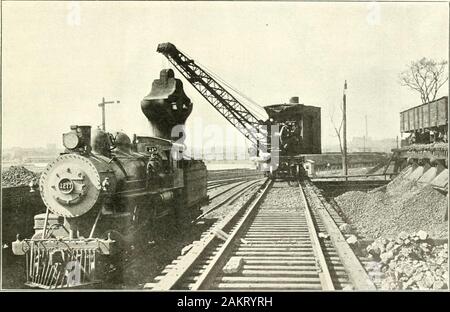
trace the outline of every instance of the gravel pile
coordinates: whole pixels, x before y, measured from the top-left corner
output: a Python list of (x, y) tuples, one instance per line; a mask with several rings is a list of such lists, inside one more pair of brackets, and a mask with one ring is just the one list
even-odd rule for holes
[(365, 238), (372, 239), (379, 237), (384, 237), (395, 238), (400, 232), (405, 231), (409, 232), (423, 230), (427, 231), (432, 237), (439, 238), (448, 238), (448, 221), (445, 221), (445, 213), (448, 208), (447, 197), (434, 189), (429, 185), (418, 185), (409, 181), (400, 178), (394, 180), (386, 186), (369, 192), (351, 191), (334, 198), (346, 217), (357, 231), (359, 235)]
[(38, 182), (40, 174), (31, 171), (22, 166), (10, 166), (7, 171), (2, 171), (2, 187), (28, 186), (31, 181)]
[(380, 263), (379, 269), (384, 273), (384, 277), (381, 283), (381, 289), (386, 290), (408, 289), (417, 290), (433, 290), (448, 289), (448, 244), (438, 245), (434, 245), (433, 241), (425, 231), (420, 231), (410, 234), (402, 231), (396, 238), (391, 240), (380, 238), (367, 247), (366, 251)]

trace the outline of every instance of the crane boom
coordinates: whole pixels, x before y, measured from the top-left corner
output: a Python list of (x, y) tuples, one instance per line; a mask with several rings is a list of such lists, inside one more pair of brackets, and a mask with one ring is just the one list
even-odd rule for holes
[(229, 92), (204, 70), (191, 59), (178, 50), (175, 45), (168, 43), (160, 43), (157, 48), (157, 52), (162, 53), (170, 62), (217, 111), (223, 116), (248, 139), (256, 146), (260, 148), (265, 145), (266, 137), (265, 131), (262, 129), (263, 121), (261, 121), (250, 111), (243, 105)]

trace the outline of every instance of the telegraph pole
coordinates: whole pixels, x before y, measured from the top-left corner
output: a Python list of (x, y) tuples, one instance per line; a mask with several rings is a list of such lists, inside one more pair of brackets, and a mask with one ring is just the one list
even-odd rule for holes
[(347, 164), (347, 133), (346, 112), (346, 97), (347, 85), (347, 81), (345, 80), (343, 96), (343, 160), (342, 158), (343, 164), (343, 173), (346, 177), (345, 179), (347, 180), (348, 171)]
[(106, 131), (105, 122), (105, 108), (106, 104), (112, 104), (116, 103), (119, 104), (120, 102), (119, 100), (115, 101), (110, 101), (106, 102), (104, 97), (102, 98), (102, 102), (97, 105), (102, 108), (102, 130), (105, 131)]

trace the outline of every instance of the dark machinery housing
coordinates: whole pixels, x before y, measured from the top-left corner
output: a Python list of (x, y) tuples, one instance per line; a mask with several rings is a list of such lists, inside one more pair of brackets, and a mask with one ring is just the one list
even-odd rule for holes
[[(275, 177), (282, 177), (286, 178), (296, 176), (301, 172), (300, 167), (304, 162), (304, 154), (321, 154), (321, 112), (320, 107), (308, 106), (299, 103), (299, 97), (292, 97), (288, 104), (277, 104), (264, 107), (270, 119), (265, 122), (269, 125), (276, 124), (280, 125), (279, 134), (279, 156), (278, 167), (275, 171), (269, 167), (270, 174)], [(272, 135), (269, 130), (269, 138), (277, 137)], [(275, 147), (271, 144), (272, 149)], [(262, 164), (267, 166), (269, 164)]]
[(114, 135), (101, 130), (91, 131), (91, 126), (72, 126), (68, 133), (63, 134), (63, 144), (67, 150), (47, 166), (41, 176), (39, 185), (41, 197), (47, 208), (46, 214), (35, 215), (35, 235), (30, 239), (13, 242), (13, 252), (17, 255), (26, 255), (27, 285), (46, 289), (78, 286), (96, 282), (96, 257), (116, 255), (125, 246), (139, 243), (139, 238), (149, 234), (158, 223), (166, 222), (167, 218), (175, 219), (182, 223), (196, 212), (196, 207), (206, 200), (206, 167), (202, 161), (182, 159), (178, 156), (183, 147), (173, 142), (169, 129), (178, 124), (184, 124), (192, 109), (192, 103), (184, 93), (181, 81), (174, 78), (173, 70), (163, 70), (159, 79), (155, 80), (150, 93), (142, 100), (141, 107), (158, 137), (134, 136), (132, 140), (125, 133), (119, 132)]

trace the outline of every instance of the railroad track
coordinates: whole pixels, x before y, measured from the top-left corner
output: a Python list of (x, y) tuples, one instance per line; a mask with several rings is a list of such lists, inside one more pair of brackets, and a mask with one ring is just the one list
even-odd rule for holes
[(208, 191), (209, 195), (209, 199), (212, 200), (224, 194), (229, 192), (238, 187), (245, 184), (249, 180), (240, 180), (242, 181), (237, 181), (223, 185), (224, 189), (213, 191), (210, 188)]
[(248, 180), (252, 179), (252, 177), (239, 177), (237, 178), (232, 178), (217, 180), (211, 180), (207, 182), (207, 190), (209, 191), (217, 188), (223, 186), (237, 182)]
[[(240, 183), (237, 187), (232, 189), (228, 189), (227, 192), (223, 192), (213, 200), (210, 199), (211, 201), (206, 210), (199, 216), (191, 223), (195, 223), (205, 216), (217, 209), (225, 207), (232, 204), (239, 198), (250, 192), (251, 193), (253, 189), (258, 187), (261, 183), (262, 179), (255, 180), (243, 181), (246, 183)], [(122, 270), (125, 270), (131, 266), (138, 261), (138, 257), (134, 257), (126, 261), (126, 263), (122, 264)]]
[(210, 204), (206, 210), (199, 216), (192, 222), (194, 222), (202, 218), (207, 215), (213, 211), (218, 209), (224, 206), (233, 204), (239, 198), (244, 194), (249, 191), (255, 188), (263, 179), (258, 179), (254, 180), (244, 181), (239, 182), (224, 190), (210, 196), (209, 198)]
[(313, 191), (308, 181), (301, 181), (298, 187), (289, 187), (287, 182), (275, 182), (267, 180), (261, 189), (248, 200), (243, 207), (225, 219), (204, 235), (187, 254), (181, 256), (171, 264), (151, 283), (146, 283), (145, 288), (155, 290), (179, 289), (184, 290), (218, 289), (225, 290), (321, 290), (348, 289), (375, 289), (363, 268), (353, 253), (340, 232), (336, 232), (337, 227)]
[[(376, 261), (372, 259), (365, 254), (358, 254), (357, 256), (359, 260), (363, 266), (373, 282), (377, 288), (381, 288), (381, 282), (385, 277), (384, 273), (380, 269), (380, 264)], [(313, 192), (315, 192), (318, 198), (329, 214), (330, 214), (337, 226), (341, 226), (342, 224), (349, 223), (344, 218), (336, 202), (333, 200), (329, 203), (318, 190), (316, 186), (314, 186), (311, 188)], [(352, 233), (357, 236), (360, 236), (353, 229)]]

